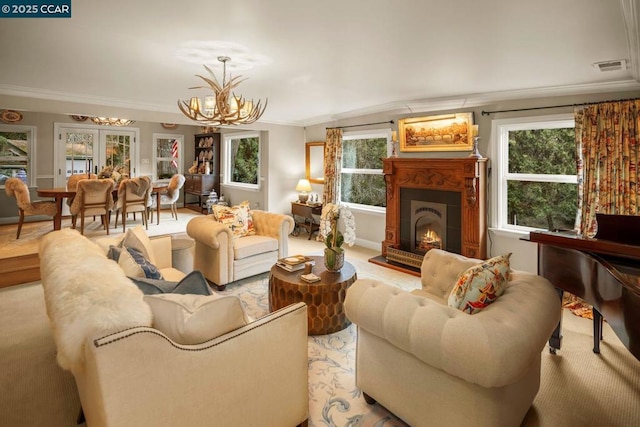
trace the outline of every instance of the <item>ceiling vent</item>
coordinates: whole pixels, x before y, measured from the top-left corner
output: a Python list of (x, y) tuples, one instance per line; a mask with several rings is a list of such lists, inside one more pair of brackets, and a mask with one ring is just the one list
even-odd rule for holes
[(601, 72), (616, 71), (625, 70), (627, 67), (627, 59), (621, 59), (619, 60), (614, 60), (594, 63), (593, 66), (595, 69)]

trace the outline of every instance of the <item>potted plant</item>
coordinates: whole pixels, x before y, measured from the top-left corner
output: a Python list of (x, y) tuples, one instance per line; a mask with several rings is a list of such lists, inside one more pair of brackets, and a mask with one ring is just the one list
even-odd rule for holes
[[(351, 247), (355, 242), (355, 220), (352, 213), (347, 206), (329, 203), (324, 206), (322, 211), (320, 229), (321, 236), (324, 236), (324, 240), (326, 247), (324, 250), (324, 261), (325, 267), (328, 271), (337, 272), (341, 269), (344, 263), (344, 250), (341, 246), (345, 243)], [(345, 227), (343, 234), (338, 228), (338, 219), (342, 216)]]

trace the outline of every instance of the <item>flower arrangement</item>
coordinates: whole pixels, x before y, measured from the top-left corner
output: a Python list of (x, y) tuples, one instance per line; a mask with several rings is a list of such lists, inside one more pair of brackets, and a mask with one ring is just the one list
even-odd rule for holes
[[(341, 246), (345, 243), (350, 246), (354, 245), (356, 236), (355, 232), (356, 228), (355, 223), (355, 219), (349, 208), (345, 205), (341, 205), (329, 203), (323, 207), (320, 226), (320, 235), (324, 237), (325, 247), (325, 265), (329, 271), (339, 271), (344, 261), (344, 250)], [(345, 227), (344, 233), (338, 230), (338, 219), (342, 216)]]

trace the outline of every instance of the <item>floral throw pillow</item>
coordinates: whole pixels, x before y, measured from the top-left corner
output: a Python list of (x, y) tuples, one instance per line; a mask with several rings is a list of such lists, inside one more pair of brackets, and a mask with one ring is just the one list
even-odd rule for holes
[(216, 220), (220, 223), (227, 225), (231, 230), (235, 238), (236, 237), (241, 237), (255, 234), (255, 230), (251, 216), (250, 208), (250, 204), (248, 201), (244, 201), (236, 206), (231, 207), (219, 205), (212, 206), (212, 212)]
[(449, 296), (448, 301), (448, 305), (470, 314), (477, 313), (497, 299), (504, 291), (508, 283), (510, 276), (510, 260), (511, 253), (495, 257), (483, 262), (468, 269), (460, 275)]

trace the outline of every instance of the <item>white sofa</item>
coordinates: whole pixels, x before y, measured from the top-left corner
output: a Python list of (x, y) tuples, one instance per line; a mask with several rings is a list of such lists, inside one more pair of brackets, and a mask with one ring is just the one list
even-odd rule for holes
[(269, 271), (278, 259), (288, 256), (288, 235), (293, 231), (294, 225), (293, 218), (287, 215), (258, 210), (251, 210), (251, 215), (256, 234), (242, 237), (236, 237), (227, 225), (217, 222), (212, 215), (191, 219), (187, 225), (187, 234), (196, 241), (195, 247), (194, 268), (201, 271), (207, 279), (220, 290), (224, 290), (227, 284), (254, 275)]
[(513, 271), (505, 291), (497, 300), (478, 313), (471, 315), (447, 305), (447, 298), (459, 274), (481, 261), (438, 250), (431, 250), (425, 255), (421, 269), (422, 289), (410, 293), (375, 280), (358, 279), (348, 291), (345, 302), (346, 315), (358, 328), (356, 364), (356, 385), (363, 391), (368, 402), (376, 401), (414, 427), (423, 426), (519, 426), (538, 392), (540, 381), (541, 352), (560, 318), (560, 301), (553, 287), (546, 279), (530, 273)]
[[(285, 426), (306, 425), (308, 416), (307, 308), (302, 303), (289, 306), (253, 321), (247, 318), (237, 297), (209, 295), (143, 295), (117, 264), (105, 256), (104, 250), (74, 230), (66, 229), (50, 233), (43, 238), (40, 248), (41, 271), (47, 309), (56, 345), (58, 363), (74, 375), (88, 427), (101, 427), (202, 425), (247, 426)], [(158, 265), (167, 260), (164, 255), (156, 258)], [(221, 326), (214, 318), (230, 323)], [(210, 333), (215, 335), (207, 339), (201, 337)]]

